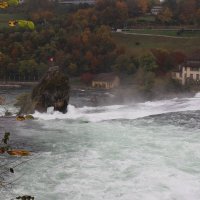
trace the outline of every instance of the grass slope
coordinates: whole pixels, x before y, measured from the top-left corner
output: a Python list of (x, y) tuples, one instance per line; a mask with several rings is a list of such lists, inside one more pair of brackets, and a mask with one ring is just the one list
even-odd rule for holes
[(170, 30), (154, 29), (137, 29), (133, 30), (129, 30), (126, 32), (131, 33), (146, 34), (161, 35), (166, 36), (183, 37), (200, 37), (200, 30), (192, 31), (184, 31), (184, 32), (180, 34), (182, 35), (177, 35), (177, 32), (180, 30)]
[[(113, 33), (114, 40), (116, 41), (119, 46), (123, 46), (127, 48), (128, 49), (130, 53), (138, 53), (142, 52), (147, 51), (154, 48), (159, 48), (176, 51), (181, 51), (187, 53), (188, 53), (197, 49), (199, 49), (200, 43), (200, 39), (198, 38), (168, 38), (156, 36), (133, 35), (129, 34), (117, 33)], [(138, 43), (140, 44), (138, 46), (137, 42)]]

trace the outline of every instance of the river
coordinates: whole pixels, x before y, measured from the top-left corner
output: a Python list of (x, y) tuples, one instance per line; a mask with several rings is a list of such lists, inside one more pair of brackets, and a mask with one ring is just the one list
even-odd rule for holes
[[(93, 106), (85, 106), (78, 107), (74, 104), (77, 94), (71, 98), (67, 114), (63, 114), (49, 110), (46, 114), (34, 113), (35, 120), (31, 121), (18, 122), (13, 118), (0, 118), (0, 131), (11, 131), (11, 144), (31, 150), (34, 159), (16, 168), (15, 174), (12, 178), (17, 180), (9, 191), (0, 193), (0, 200), (8, 200), (17, 196), (27, 194), (35, 197), (36, 200), (162, 200), (200, 200), (200, 194), (200, 94), (196, 94), (194, 97), (186, 98), (177, 98), (166, 100), (139, 103), (131, 102), (125, 105)], [(13, 99), (20, 91), (1, 91), (1, 95), (6, 93), (10, 102), (7, 107), (14, 114), (18, 110), (13, 105)], [(88, 100), (88, 96), (82, 91), (83, 95), (79, 96), (78, 101), (83, 102)], [(4, 108), (0, 107), (0, 115), (4, 116)], [(9, 157), (0, 156), (0, 159), (9, 159)]]

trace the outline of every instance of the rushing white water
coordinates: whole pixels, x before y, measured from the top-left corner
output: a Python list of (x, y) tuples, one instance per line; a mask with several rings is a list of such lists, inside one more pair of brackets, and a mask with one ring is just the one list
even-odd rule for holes
[(15, 116), (19, 110), (19, 109), (15, 107), (12, 105), (0, 105), (0, 117), (5, 116), (6, 112), (12, 113), (10, 114), (14, 116)]
[[(200, 200), (200, 150), (200, 93), (194, 97), (190, 98), (175, 99), (141, 103), (133, 103), (129, 105), (118, 105), (99, 107), (90, 107), (76, 108), (70, 104), (68, 114), (63, 114), (49, 110), (47, 114), (35, 113), (34, 115), (37, 119), (33, 121), (15, 122), (13, 118), (3, 122), (5, 127), (9, 123), (7, 130), (15, 133), (15, 139), (18, 145), (25, 143), (27, 148), (33, 151), (35, 155), (39, 157), (16, 169), (15, 178), (21, 177), (17, 183), (13, 188), (12, 194), (4, 194), (0, 199), (5, 200), (10, 199), (18, 195), (22, 195), (29, 194), (40, 200)], [(0, 121), (0, 127), (3, 126)]]
[(151, 102), (139, 103), (135, 103), (127, 105), (119, 105), (99, 107), (90, 107), (76, 108), (70, 104), (68, 107), (68, 114), (62, 114), (58, 112), (44, 113), (43, 114), (36, 112), (34, 115), (34, 117), (45, 120), (60, 119), (80, 119), (87, 120), (91, 122), (97, 122), (106, 120), (121, 119), (135, 119), (152, 115), (167, 113), (172, 112), (189, 111), (196, 110), (200, 110), (200, 92), (195, 97), (191, 98), (183, 98), (179, 99), (177, 98), (169, 100), (163, 100)]

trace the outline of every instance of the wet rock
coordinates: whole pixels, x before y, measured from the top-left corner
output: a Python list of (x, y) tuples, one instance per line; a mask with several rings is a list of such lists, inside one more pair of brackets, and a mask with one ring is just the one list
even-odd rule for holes
[(26, 95), (19, 97), (18, 101), (16, 105), (20, 106), (21, 107), (20, 112), (20, 114), (31, 114), (35, 112), (33, 111), (46, 112), (48, 107), (54, 107), (54, 111), (59, 111), (63, 113), (66, 113), (69, 99), (69, 90), (70, 92), (69, 80), (67, 76), (61, 71), (59, 67), (51, 67), (44, 76), (41, 80), (39, 84), (35, 87), (30, 95)]
[(31, 115), (26, 115), (25, 118), (27, 120), (33, 120), (35, 118)]
[(16, 119), (18, 121), (24, 121), (25, 119), (25, 117), (23, 116), (17, 116)]
[(12, 113), (7, 110), (6, 109), (5, 116), (7, 117), (12, 116)]

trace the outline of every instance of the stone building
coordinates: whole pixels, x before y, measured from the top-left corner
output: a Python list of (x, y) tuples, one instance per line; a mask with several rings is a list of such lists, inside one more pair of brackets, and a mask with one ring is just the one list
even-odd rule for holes
[(184, 63), (180, 65), (177, 71), (172, 72), (172, 78), (178, 80), (179, 80), (182, 85), (191, 84), (196, 84), (200, 85), (200, 53), (199, 56), (197, 55), (189, 57)]
[(112, 73), (102, 73), (97, 75), (93, 78), (92, 83), (92, 87), (96, 88), (109, 89), (115, 88), (119, 86), (120, 84), (120, 79), (116, 74)]

